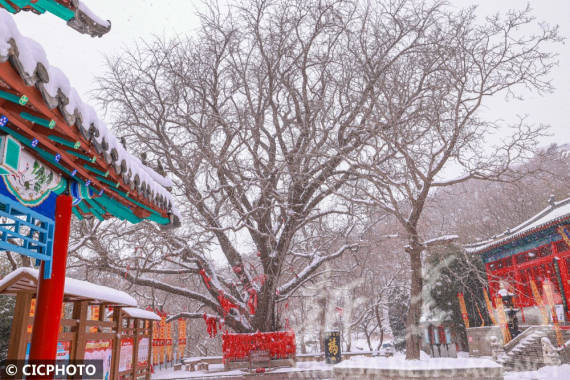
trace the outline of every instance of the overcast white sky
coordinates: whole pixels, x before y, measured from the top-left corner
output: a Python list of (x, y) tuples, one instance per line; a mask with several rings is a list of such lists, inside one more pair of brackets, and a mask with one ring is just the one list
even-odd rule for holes
[[(112, 30), (102, 38), (94, 38), (79, 34), (67, 27), (63, 21), (51, 15), (37, 16), (30, 14), (20, 13), (14, 17), (22, 34), (34, 39), (43, 45), (51, 64), (60, 68), (66, 73), (72, 84), (85, 99), (89, 100), (89, 92), (96, 87), (95, 78), (105, 71), (105, 56), (119, 53), (121, 49), (140, 39), (144, 39), (156, 35), (169, 37), (178, 34), (191, 34), (197, 26), (197, 19), (194, 13), (204, 4), (198, 0), (95, 0), (83, 0), (86, 4), (102, 18), (112, 20)], [(570, 63), (570, 42), (558, 49), (560, 56), (560, 66), (551, 73), (556, 87), (555, 92), (541, 97), (530, 93), (523, 102), (513, 101), (506, 103), (501, 97), (487, 102), (486, 116), (490, 118), (514, 121), (516, 115), (528, 114), (528, 122), (550, 124), (552, 136), (545, 139), (544, 144), (555, 142), (561, 143), (570, 142)], [(570, 0), (530, 0), (530, 4), (538, 18), (551, 24), (559, 24), (562, 35), (570, 37)], [(451, 5), (461, 7), (478, 4), (480, 14), (485, 15), (513, 8), (524, 8), (528, 2), (524, 0), (448, 0)]]

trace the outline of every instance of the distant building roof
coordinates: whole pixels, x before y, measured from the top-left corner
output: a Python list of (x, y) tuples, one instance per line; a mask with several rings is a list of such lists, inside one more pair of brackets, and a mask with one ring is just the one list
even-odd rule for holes
[(551, 201), (549, 206), (534, 216), (515, 227), (507, 230), (502, 234), (494, 236), (490, 239), (485, 241), (470, 244), (465, 246), (466, 250), (471, 253), (483, 253), (492, 249), (497, 248), (510, 242), (527, 236), (558, 224), (563, 224), (570, 220), (570, 198), (557, 202)]
[[(120, 306), (137, 306), (137, 301), (130, 295), (122, 291), (108, 287), (84, 281), (66, 277), (65, 281), (64, 298), (67, 302), (85, 300), (94, 303), (102, 303)], [(38, 270), (26, 267), (15, 270), (0, 280), (0, 294), (15, 295), (21, 292), (36, 294), (39, 272)]]

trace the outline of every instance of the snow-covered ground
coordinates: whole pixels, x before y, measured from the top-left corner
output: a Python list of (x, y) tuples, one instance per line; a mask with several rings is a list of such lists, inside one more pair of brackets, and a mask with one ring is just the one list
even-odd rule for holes
[[(351, 352), (364, 351), (369, 351), (370, 349), (368, 345), (367, 341), (365, 337), (354, 337), (352, 338), (351, 347)], [(371, 339), (372, 350), (376, 350), (379, 344), (379, 340), (377, 339)], [(388, 338), (383, 340), (383, 343), (391, 343), (392, 339)]]
[[(210, 378), (214, 379), (223, 377), (236, 376), (240, 376), (249, 373), (245, 370), (239, 370), (223, 371), (223, 364), (214, 364), (209, 366), (209, 371), (194, 371), (190, 372), (186, 371), (175, 371), (171, 368), (164, 370), (158, 370), (153, 374), (152, 379), (155, 380), (194, 378)], [(329, 365), (324, 362), (298, 362), (296, 368), (284, 367), (273, 370), (271, 373), (285, 373), (311, 371), (326, 371), (331, 370), (333, 366)]]
[[(365, 366), (369, 368), (384, 368), (397, 369), (401, 368), (434, 369), (466, 368), (479, 366), (498, 367), (498, 364), (489, 359), (483, 358), (469, 358), (461, 354), (459, 359), (449, 358), (431, 358), (423, 353), (421, 360), (411, 361), (406, 361), (403, 354), (398, 353), (393, 357), (389, 358), (379, 357), (371, 357), (357, 356), (335, 365), (339, 367), (349, 368), (353, 366)], [(207, 378), (219, 378), (245, 375), (246, 371), (239, 370), (225, 371), (222, 364), (214, 364), (209, 366), (209, 371), (175, 371), (171, 368), (163, 370), (157, 370), (151, 378), (155, 380), (178, 379)], [(537, 371), (515, 372), (505, 372), (505, 380), (570, 380), (570, 364), (565, 364), (561, 366), (547, 366)], [(311, 371), (323, 371), (323, 374), (335, 367), (324, 362), (298, 362), (296, 368), (278, 368), (270, 373), (285, 373)]]
[(459, 359), (453, 358), (431, 358), (422, 352), (421, 360), (406, 360), (404, 354), (398, 353), (392, 357), (373, 357), (357, 356), (337, 364), (336, 367), (343, 368), (350, 368), (354, 367), (365, 368), (392, 369), (416, 369), (420, 370), (433, 369), (477, 368), (483, 367), (490, 368), (501, 367), (501, 365), (489, 359), (475, 358), (463, 358)]
[[(453, 358), (431, 358), (422, 351), (421, 360), (406, 361), (404, 354), (398, 353), (393, 357), (373, 357), (357, 356), (339, 363), (336, 367), (345, 368), (355, 367), (401, 369), (443, 369), (489, 367), (501, 367), (495, 362), (486, 358), (469, 358), (462, 354), (459, 359)], [(246, 371), (238, 370), (224, 371), (222, 364), (214, 364), (209, 366), (209, 371), (175, 371), (171, 368), (164, 370), (157, 370), (151, 378), (156, 380), (175, 379), (208, 378), (219, 378), (245, 375)], [(530, 372), (510, 372), (506, 374), (505, 380), (548, 379), (557, 380), (570, 379), (570, 365), (564, 365), (559, 367), (546, 367), (538, 371)], [(309, 362), (298, 362), (296, 368), (278, 368), (270, 373), (285, 373), (311, 371), (323, 371), (323, 375), (332, 370), (335, 366), (327, 364), (322, 361), (313, 361)], [(333, 374), (329, 373), (327, 377)]]
[(172, 379), (197, 378), (210, 377), (213, 379), (218, 378), (222, 376), (238, 376), (242, 374), (242, 372), (238, 370), (228, 371), (223, 371), (223, 364), (215, 364), (209, 366), (209, 371), (176, 371), (172, 368), (161, 370), (156, 370), (152, 377), (153, 380), (164, 379)]
[(570, 379), (570, 364), (565, 364), (560, 366), (547, 366), (542, 368), (537, 371), (515, 372), (506, 372), (504, 380), (509, 380), (566, 380)]

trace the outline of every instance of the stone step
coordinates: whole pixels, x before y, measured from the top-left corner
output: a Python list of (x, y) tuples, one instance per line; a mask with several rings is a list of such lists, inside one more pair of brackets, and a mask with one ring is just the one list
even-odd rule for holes
[(542, 356), (542, 345), (541, 338), (547, 335), (549, 328), (533, 327), (532, 331), (528, 331), (526, 336), (521, 339), (507, 352), (497, 361), (508, 371), (532, 371), (537, 370), (545, 365)]

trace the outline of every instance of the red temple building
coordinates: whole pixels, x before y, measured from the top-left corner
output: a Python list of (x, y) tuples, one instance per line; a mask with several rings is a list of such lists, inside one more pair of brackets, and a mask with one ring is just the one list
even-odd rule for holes
[[(489, 240), (470, 245), (467, 251), (480, 255), (485, 265), (488, 278), (490, 297), (493, 301), (501, 288), (503, 293), (507, 292), (514, 295), (514, 306), (519, 309), (517, 318), (526, 325), (541, 324), (541, 318), (537, 301), (546, 304), (547, 300), (543, 290), (543, 285), (547, 280), (553, 285), (556, 316), (559, 322), (567, 324), (570, 319), (568, 304), (570, 300), (570, 198), (556, 203), (552, 198), (549, 206), (528, 220)], [(532, 282), (536, 285), (537, 294), (533, 293)]]

